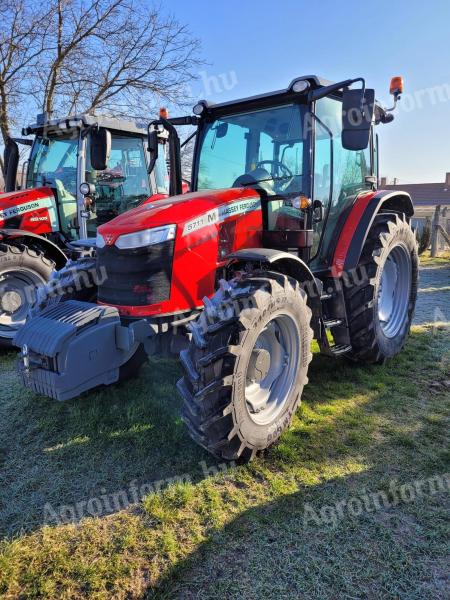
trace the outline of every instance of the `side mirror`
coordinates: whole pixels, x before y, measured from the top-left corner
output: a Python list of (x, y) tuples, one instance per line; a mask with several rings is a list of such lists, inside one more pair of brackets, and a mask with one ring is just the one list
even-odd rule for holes
[(106, 169), (110, 157), (111, 147), (111, 134), (106, 128), (99, 128), (90, 130), (90, 157), (91, 165), (94, 170), (102, 171)]
[(343, 89), (342, 119), (342, 144), (345, 149), (356, 151), (366, 149), (369, 143), (371, 127), (373, 117), (375, 100), (375, 91), (372, 89), (357, 89), (353, 90), (347, 89)]
[(228, 124), (229, 123), (225, 122), (217, 126), (216, 131), (216, 137), (220, 139), (226, 136), (228, 129)]
[(149, 173), (152, 172), (158, 158), (159, 150), (159, 144), (158, 133), (156, 130), (148, 131), (148, 149), (150, 156), (150, 163), (148, 171)]
[(17, 190), (17, 173), (19, 161), (19, 152), (18, 145), (12, 138), (8, 138), (5, 145), (4, 152), (5, 185), (5, 192), (11, 192)]

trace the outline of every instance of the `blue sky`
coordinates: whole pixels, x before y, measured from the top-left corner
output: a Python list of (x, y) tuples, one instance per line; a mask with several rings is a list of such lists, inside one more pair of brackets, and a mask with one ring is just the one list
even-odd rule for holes
[(221, 101), (285, 87), (296, 75), (317, 74), (334, 81), (364, 75), (368, 85), (375, 88), (378, 99), (390, 105), (392, 100), (388, 93), (390, 76), (403, 75), (405, 83), (405, 99), (392, 124), (378, 127), (381, 155), (381, 175), (398, 178), (400, 182), (444, 181), (444, 173), (450, 170), (450, 0), (377, 1), (351, 0), (344, 2), (325, 0), (306, 2), (299, 0), (229, 0), (217, 3), (204, 0), (171, 0), (162, 6), (189, 26), (192, 33), (202, 41), (203, 55), (209, 64), (202, 69), (208, 77), (224, 75), (226, 84), (218, 94), (211, 79), (205, 86), (201, 78), (194, 86), (194, 95)]

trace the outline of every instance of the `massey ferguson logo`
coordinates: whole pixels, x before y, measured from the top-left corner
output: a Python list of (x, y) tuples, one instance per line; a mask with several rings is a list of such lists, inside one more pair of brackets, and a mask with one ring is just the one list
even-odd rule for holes
[(114, 241), (114, 236), (111, 234), (106, 234), (105, 237), (105, 241), (106, 245), (112, 245)]

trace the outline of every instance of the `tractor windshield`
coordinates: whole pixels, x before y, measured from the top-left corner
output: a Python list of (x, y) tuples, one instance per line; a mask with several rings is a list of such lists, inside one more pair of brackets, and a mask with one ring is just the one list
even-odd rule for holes
[(97, 171), (92, 168), (90, 161), (89, 137), (86, 155), (86, 165), (85, 180), (95, 186), (94, 202), (91, 208), (91, 218), (88, 222), (88, 236), (95, 236), (97, 227), (124, 212), (137, 206), (151, 195), (145, 155), (144, 137), (120, 135), (113, 132), (111, 151), (107, 167), (104, 171)]
[(77, 204), (76, 198), (77, 190), (78, 135), (72, 133), (65, 136), (59, 135), (55, 137), (36, 136), (31, 153), (29, 166), (27, 172), (27, 188), (48, 186), (54, 189), (58, 200), (58, 212), (60, 219), (62, 231), (70, 238), (74, 237), (76, 232)]
[(77, 161), (78, 137), (73, 136), (52, 138), (37, 136), (31, 153), (30, 162), (27, 174), (27, 188), (47, 185), (57, 189), (65, 190), (68, 195), (76, 196), (77, 180)]
[(270, 196), (292, 197), (304, 191), (304, 155), (302, 123), (304, 107), (295, 104), (281, 106), (226, 116), (207, 124), (203, 133), (198, 167), (197, 189), (218, 189), (234, 187), (255, 187), (264, 191)]

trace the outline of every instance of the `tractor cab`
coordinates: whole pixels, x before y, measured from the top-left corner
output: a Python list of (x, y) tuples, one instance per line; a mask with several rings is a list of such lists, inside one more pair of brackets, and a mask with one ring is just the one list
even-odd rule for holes
[[(137, 206), (155, 194), (168, 194), (168, 181), (167, 166), (162, 153), (149, 178), (145, 127), (139, 123), (102, 116), (84, 115), (54, 120), (40, 119), (23, 130), (24, 135), (34, 135), (34, 141), (23, 139), (10, 140), (12, 145), (19, 143), (32, 144), (29, 158), (22, 166), (21, 189), (48, 188), (52, 190), (55, 200), (50, 212), (49, 232), (43, 231), (38, 233), (59, 233), (69, 242), (81, 238), (95, 238), (97, 227), (124, 212)], [(9, 182), (10, 191), (14, 191), (18, 160), (8, 160)], [(83, 184), (89, 185), (87, 194), (83, 194)], [(9, 155), (17, 155), (10, 146)]]
[[(197, 124), (196, 145), (192, 169), (192, 191), (209, 191), (233, 188), (255, 189), (261, 197), (263, 221), (262, 243), (264, 247), (298, 252), (299, 257), (318, 269), (329, 267), (332, 257), (332, 241), (340, 224), (339, 219), (351, 206), (359, 193), (376, 189), (378, 178), (378, 152), (375, 126), (392, 120), (393, 116), (375, 100), (374, 90), (367, 89), (362, 77), (334, 84), (314, 76), (308, 76), (294, 80), (287, 89), (232, 102), (213, 104), (203, 101), (194, 106), (195, 117), (170, 119), (170, 125)], [(176, 179), (177, 164), (175, 160), (171, 176)], [(178, 189), (175, 181), (172, 187)]]

